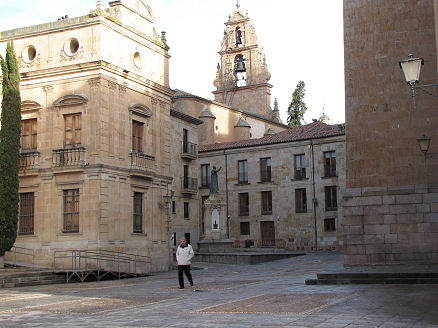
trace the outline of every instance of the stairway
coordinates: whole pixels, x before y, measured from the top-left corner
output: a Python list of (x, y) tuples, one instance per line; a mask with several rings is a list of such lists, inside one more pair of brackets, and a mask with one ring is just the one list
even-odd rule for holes
[(380, 273), (329, 273), (317, 274), (317, 279), (306, 279), (305, 284), (308, 285), (335, 285), (358, 284), (438, 284), (438, 272), (412, 272), (408, 273), (386, 272)]
[(30, 286), (45, 285), (66, 283), (66, 279), (65, 275), (58, 275), (52, 271), (46, 270), (42, 270), (10, 269), (6, 269), (4, 270), (0, 270), (0, 288), (9, 288)]

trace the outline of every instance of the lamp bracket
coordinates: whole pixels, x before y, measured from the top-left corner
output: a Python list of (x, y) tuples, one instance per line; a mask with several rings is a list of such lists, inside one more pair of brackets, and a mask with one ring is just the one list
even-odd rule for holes
[[(414, 96), (415, 94), (415, 90), (419, 89), (420, 90), (427, 94), (436, 98), (438, 98), (438, 83), (434, 84), (418, 85), (416, 85), (412, 86), (413, 94)], [(433, 89), (432, 91), (426, 90), (428, 89)]]

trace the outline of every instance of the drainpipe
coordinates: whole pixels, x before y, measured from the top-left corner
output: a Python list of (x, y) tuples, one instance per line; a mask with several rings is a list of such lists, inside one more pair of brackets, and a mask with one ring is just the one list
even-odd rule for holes
[(312, 189), (313, 194), (313, 198), (312, 203), (313, 203), (314, 225), (314, 249), (318, 251), (317, 230), (317, 216), (316, 212), (317, 202), (315, 187), (315, 171), (314, 152), (314, 148), (313, 141), (312, 139), (310, 140), (311, 146), (312, 168), (312, 185), (313, 191)]
[(230, 225), (229, 208), (229, 204), (228, 185), (228, 167), (227, 163), (228, 163), (227, 157), (226, 150), (224, 150), (225, 164), (225, 177), (226, 195), (226, 210), (227, 234), (227, 238), (230, 239)]

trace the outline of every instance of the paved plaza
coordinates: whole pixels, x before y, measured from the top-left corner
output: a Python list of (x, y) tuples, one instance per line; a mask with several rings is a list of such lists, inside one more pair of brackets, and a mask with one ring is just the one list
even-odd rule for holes
[(353, 285), (331, 286), (305, 286), (304, 281), (308, 278), (314, 278), (317, 272), (342, 271), (342, 255), (335, 253), (312, 253), (308, 255), (254, 265), (242, 265), (195, 263), (192, 272), (196, 286), (178, 290), (177, 271), (156, 274), (149, 277), (112, 281), (32, 287), (0, 290), (0, 327), (230, 327), (325, 327), (329, 328), (344, 327), (354, 328), (377, 327), (387, 328), (404, 327), (438, 327), (438, 285)]

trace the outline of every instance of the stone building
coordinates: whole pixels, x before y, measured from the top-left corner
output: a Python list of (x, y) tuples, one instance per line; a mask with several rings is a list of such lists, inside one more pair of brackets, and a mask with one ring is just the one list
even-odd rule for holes
[[(410, 54), (424, 58), (424, 64), (420, 78), (420, 84), (425, 85), (437, 83), (437, 34), (438, 2), (433, 0), (405, 0), (401, 1), (387, 0), (372, 1), (344, 0), (344, 30), (345, 50), (347, 165), (346, 190), (344, 198), (344, 239), (345, 265), (389, 264), (396, 263), (438, 263), (438, 257), (438, 127), (437, 99), (427, 93), (435, 90), (427, 88), (416, 89), (414, 99), (398, 64)], [(431, 139), (429, 151), (424, 156), (416, 140), (423, 135)]]
[(199, 184), (198, 145), (198, 134), (200, 128), (204, 122), (175, 109), (171, 109), (171, 127), (170, 131), (171, 135), (171, 170), (173, 179), (170, 191), (167, 194), (171, 196), (168, 203), (169, 217), (171, 220), (171, 232), (172, 248), (176, 248), (179, 244), (179, 240), (183, 237), (195, 247), (199, 237), (198, 185)]
[(169, 87), (168, 48), (164, 36), (155, 34), (153, 12), (143, 0), (121, 0), (110, 2), (110, 8), (104, 9), (101, 1), (97, 2), (96, 9), (86, 16), (66, 19), (50, 23), (2, 32), (0, 36), (0, 52), (4, 53), (6, 43), (13, 40), (21, 71), (22, 122), (20, 182), (20, 212), (18, 236), (15, 245), (34, 250), (36, 264), (53, 265), (54, 250), (78, 249), (87, 250), (99, 249), (150, 256), (152, 260), (152, 271), (165, 270), (169, 267), (168, 245), (169, 241), (167, 213), (160, 205), (172, 180), (171, 165), (170, 109), (173, 92)]
[(324, 249), (340, 249), (342, 245), (342, 199), (345, 186), (345, 127), (341, 125), (327, 125), (318, 121), (307, 125), (260, 138), (200, 146), (199, 154), (200, 176), (200, 188), (199, 192), (201, 217), (201, 237), (211, 223), (205, 213), (204, 205), (209, 195), (209, 171), (215, 166), (222, 169), (219, 173), (219, 194), (226, 202), (226, 215), (228, 219), (228, 237), (235, 241), (234, 247), (267, 246), (297, 250)]

